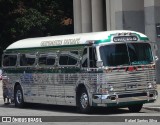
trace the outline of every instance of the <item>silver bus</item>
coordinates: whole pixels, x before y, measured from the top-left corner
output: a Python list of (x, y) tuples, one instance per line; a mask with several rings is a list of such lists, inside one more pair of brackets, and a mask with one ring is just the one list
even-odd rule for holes
[(114, 31), (109, 31), (90, 33), (68, 35), (52, 36), (36, 38), (32, 38), (20, 40), (12, 44), (4, 51), (2, 64), (3, 70), (3, 95), (8, 98), (14, 101), (16, 107), (22, 108), (28, 103), (38, 103), (60, 105), (66, 105), (77, 106), (80, 112), (85, 113), (91, 112), (94, 107), (127, 107), (132, 112), (139, 112), (143, 106), (144, 103), (150, 103), (155, 101), (157, 97), (155, 70), (155, 61), (151, 45), (148, 37), (141, 33), (133, 31), (122, 30), (116, 30)]

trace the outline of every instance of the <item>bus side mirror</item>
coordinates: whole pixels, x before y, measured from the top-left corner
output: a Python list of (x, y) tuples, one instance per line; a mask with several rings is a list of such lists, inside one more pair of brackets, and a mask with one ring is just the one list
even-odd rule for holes
[(153, 46), (155, 51), (159, 50), (158, 49), (158, 47), (155, 43)]
[(154, 56), (155, 61), (158, 61), (159, 60), (158, 56)]
[(96, 66), (98, 67), (102, 67), (103, 65), (103, 61), (97, 61)]

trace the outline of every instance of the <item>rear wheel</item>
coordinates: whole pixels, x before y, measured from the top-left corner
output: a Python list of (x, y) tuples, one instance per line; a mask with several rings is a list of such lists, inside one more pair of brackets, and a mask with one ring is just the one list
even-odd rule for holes
[(80, 112), (83, 113), (91, 113), (91, 107), (89, 103), (89, 97), (86, 89), (84, 88), (83, 88), (78, 92), (78, 96), (77, 94), (78, 98), (77, 102), (78, 100), (77, 104), (79, 105), (77, 105)]
[(24, 102), (22, 89), (20, 85), (17, 85), (15, 89), (14, 98), (15, 103), (15, 107), (19, 107), (20, 108), (24, 107)]
[(129, 111), (132, 112), (140, 112), (141, 108), (142, 110), (143, 104), (140, 104), (136, 105), (128, 106)]

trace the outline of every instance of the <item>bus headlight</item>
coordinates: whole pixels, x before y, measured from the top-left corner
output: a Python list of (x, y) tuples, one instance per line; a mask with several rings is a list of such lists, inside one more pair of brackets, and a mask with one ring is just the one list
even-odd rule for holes
[(114, 87), (110, 85), (108, 87), (104, 88), (99, 88), (99, 92), (104, 94), (108, 94), (110, 92), (114, 91)]
[(109, 91), (113, 91), (114, 90), (113, 86), (109, 86)]
[(153, 87), (152, 83), (148, 83), (148, 87), (149, 89), (152, 88), (153, 88)]
[(155, 82), (154, 80), (152, 85), (154, 89), (158, 89), (157, 88), (156, 80)]
[(101, 88), (100, 87), (99, 92), (103, 94), (108, 94), (108, 90), (105, 88)]

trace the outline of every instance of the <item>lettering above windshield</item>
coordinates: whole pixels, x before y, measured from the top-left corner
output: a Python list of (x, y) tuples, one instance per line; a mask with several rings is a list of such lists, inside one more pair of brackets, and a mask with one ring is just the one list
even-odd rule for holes
[(133, 41), (138, 41), (138, 37), (136, 36), (117, 36), (113, 38), (113, 41), (116, 42), (120, 42)]

